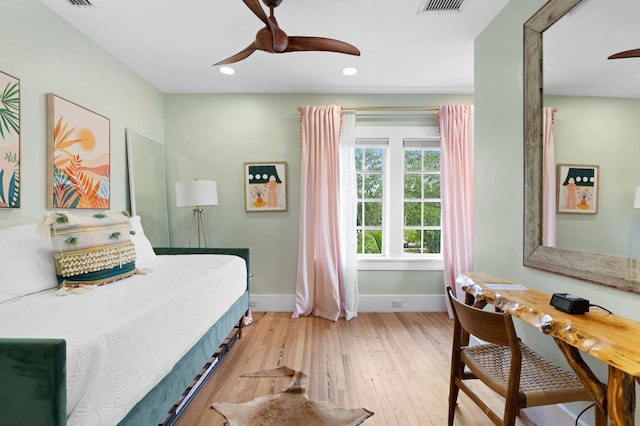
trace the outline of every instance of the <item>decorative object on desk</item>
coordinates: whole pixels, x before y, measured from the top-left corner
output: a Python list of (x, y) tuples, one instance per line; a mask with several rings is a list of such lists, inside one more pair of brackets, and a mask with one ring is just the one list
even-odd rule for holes
[(110, 119), (51, 93), (47, 97), (47, 109), (48, 113), (47, 134), (48, 143), (47, 208), (86, 209), (110, 209)]
[(585, 299), (577, 297), (567, 293), (553, 293), (550, 301), (550, 305), (561, 311), (571, 314), (583, 314), (589, 311), (589, 301)]
[(175, 186), (176, 190), (176, 207), (194, 207), (193, 211), (189, 242), (189, 247), (191, 247), (192, 238), (194, 226), (197, 222), (197, 229), (198, 247), (201, 247), (202, 240), (207, 248), (206, 232), (202, 216), (203, 210), (200, 206), (214, 205), (218, 205), (217, 189), (217, 185), (215, 181), (209, 180), (191, 180), (176, 182)]
[(264, 163), (244, 163), (245, 212), (287, 211), (287, 171), (286, 162), (268, 162)]
[(557, 164), (557, 180), (558, 184), (557, 193), (557, 213), (597, 214), (598, 210), (599, 186), (599, 166), (594, 165)]
[(301, 371), (297, 371), (285, 366), (276, 369), (244, 374), (239, 377), (292, 377), (290, 385), (279, 394), (260, 397), (248, 402), (237, 404), (225, 402), (212, 403), (212, 407), (226, 418), (231, 426), (247, 426), (251, 425), (272, 426), (296, 426), (300, 425), (311, 426), (352, 426), (359, 425), (375, 413), (364, 408), (350, 409), (337, 408), (327, 403), (309, 400), (307, 396), (305, 387), (307, 375)]
[(0, 72), (0, 208), (20, 208), (20, 80), (10, 75)]

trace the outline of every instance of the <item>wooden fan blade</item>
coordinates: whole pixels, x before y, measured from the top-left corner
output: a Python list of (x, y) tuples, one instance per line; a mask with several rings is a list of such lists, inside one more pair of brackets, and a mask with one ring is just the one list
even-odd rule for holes
[(614, 59), (631, 58), (640, 57), (640, 49), (633, 49), (631, 50), (623, 51), (615, 54), (608, 57), (608, 59)]
[(268, 21), (268, 17), (266, 13), (262, 7), (259, 2), (259, 0), (243, 0), (243, 1), (259, 19), (263, 21), (264, 24), (269, 25)]
[(226, 59), (213, 65), (215, 66), (229, 64), (241, 61), (249, 56), (254, 53), (256, 49), (255, 42), (246, 48), (238, 53)]
[(360, 56), (360, 51), (354, 46), (342, 41), (328, 38), (318, 37), (288, 36), (289, 44), (285, 51), (289, 52), (294, 51), (327, 51), (348, 54), (356, 56)]

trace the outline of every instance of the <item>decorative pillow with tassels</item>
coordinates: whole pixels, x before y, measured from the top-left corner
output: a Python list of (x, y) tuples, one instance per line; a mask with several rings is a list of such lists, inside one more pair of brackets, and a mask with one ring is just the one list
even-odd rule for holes
[(57, 279), (61, 289), (71, 290), (92, 285), (98, 285), (126, 278), (135, 274), (136, 250), (130, 239), (130, 218), (123, 213), (100, 213), (89, 216), (76, 216), (66, 212), (51, 212), (44, 216), (39, 225), (39, 233), (44, 234), (48, 229), (51, 238)]

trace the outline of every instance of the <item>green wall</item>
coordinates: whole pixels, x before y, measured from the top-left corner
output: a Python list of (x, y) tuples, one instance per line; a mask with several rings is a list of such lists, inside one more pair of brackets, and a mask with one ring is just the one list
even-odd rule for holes
[(2, 0), (0, 4), (2, 51), (0, 58), (0, 71), (20, 79), (21, 97), (21, 209), (0, 209), (0, 227), (38, 221), (46, 209), (46, 93), (53, 93), (109, 118), (111, 138), (111, 210), (127, 209), (128, 197), (126, 174), (125, 127), (132, 127), (159, 140), (163, 140), (164, 122), (163, 95), (87, 37), (82, 34), (38, 0)]
[[(523, 60), (522, 24), (545, 2), (541, 0), (511, 0), (503, 10), (475, 41), (475, 148), (476, 158), (474, 256), (474, 269), (535, 287), (545, 292), (568, 292), (588, 299), (592, 302), (613, 310), (616, 314), (640, 321), (640, 296), (524, 267), (522, 263), (523, 243), (522, 233), (523, 227)], [(560, 364), (567, 365), (552, 339), (532, 327), (519, 325), (518, 329), (523, 340)], [(594, 367), (600, 378), (606, 378), (606, 366), (586, 356), (587, 362)]]
[(637, 163), (640, 158), (640, 119), (640, 99), (562, 96), (545, 96), (545, 104), (557, 108), (554, 129), (556, 163), (591, 164), (599, 166), (599, 206), (597, 215), (557, 214), (557, 247), (635, 257), (640, 257), (640, 212), (633, 209), (635, 188), (640, 182), (640, 168)]
[[(252, 294), (257, 295), (264, 294), (295, 295), (300, 191), (300, 128), (298, 106), (335, 104), (348, 106), (381, 105), (439, 105), (447, 103), (473, 103), (473, 97), (466, 95), (363, 95), (301, 94), (213, 94), (209, 95), (165, 95), (165, 127), (171, 239), (173, 245), (187, 245), (192, 215), (190, 208), (176, 208), (174, 183), (179, 180), (196, 178), (217, 180), (219, 205), (206, 207), (204, 215), (210, 246), (248, 246), (252, 254)], [(258, 213), (245, 213), (243, 202), (243, 163), (253, 161), (286, 161), (288, 165), (289, 185), (289, 204), (287, 212)], [(360, 294), (443, 294), (443, 271), (361, 271), (359, 276)], [(366, 119), (368, 125), (382, 118), (368, 115)]]

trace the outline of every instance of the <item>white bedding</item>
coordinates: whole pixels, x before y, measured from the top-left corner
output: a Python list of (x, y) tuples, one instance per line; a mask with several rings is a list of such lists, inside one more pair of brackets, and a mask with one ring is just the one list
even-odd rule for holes
[(246, 267), (243, 259), (236, 256), (216, 255), (174, 255), (158, 257), (156, 261), (144, 266), (151, 271), (146, 275), (139, 275), (99, 287), (81, 295), (71, 294), (60, 298), (51, 290), (0, 304), (0, 337), (63, 338), (67, 343), (67, 421), (68, 426), (115, 425), (153, 388), (246, 290)]

